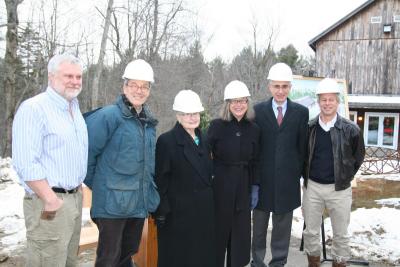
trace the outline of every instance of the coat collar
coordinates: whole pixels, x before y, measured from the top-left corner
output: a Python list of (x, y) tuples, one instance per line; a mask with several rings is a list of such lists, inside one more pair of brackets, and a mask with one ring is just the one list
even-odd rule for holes
[(176, 140), (177, 144), (183, 146), (183, 152), (188, 161), (193, 167), (202, 179), (206, 184), (210, 184), (211, 182), (208, 171), (204, 171), (204, 165), (202, 164), (203, 160), (199, 157), (206, 157), (209, 155), (205, 155), (207, 152), (205, 141), (203, 140), (199, 129), (196, 129), (196, 134), (200, 140), (200, 145), (196, 148), (188, 133), (184, 129), (181, 125), (177, 122), (173, 130)]
[[(334, 125), (335, 128), (342, 129), (343, 127), (343, 119), (338, 113), (337, 115), (337, 119)], [(309, 121), (309, 127), (315, 127), (319, 122), (319, 113), (316, 117)]]
[[(134, 116), (131, 111), (124, 102), (123, 99), (122, 95), (119, 95), (117, 99), (116, 104), (120, 109), (124, 117), (129, 118), (135, 117)], [(145, 118), (146, 123), (147, 123), (152, 126), (156, 126), (158, 124), (158, 120), (154, 118), (147, 105), (148, 104), (144, 104), (143, 106), (143, 110), (146, 116), (146, 120)]]

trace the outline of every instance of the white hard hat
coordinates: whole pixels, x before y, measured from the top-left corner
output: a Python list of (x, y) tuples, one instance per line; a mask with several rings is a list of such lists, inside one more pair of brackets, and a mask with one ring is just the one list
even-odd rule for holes
[(249, 97), (250, 95), (249, 91), (247, 87), (243, 82), (236, 80), (234, 80), (227, 84), (224, 91), (224, 100), (239, 98), (244, 97)]
[(149, 63), (148, 64), (145, 60), (139, 59), (130, 62), (126, 67), (123, 76), (121, 77), (125, 79), (138, 80), (152, 82), (154, 82), (154, 75), (153, 70)]
[(269, 71), (269, 73), (267, 79), (277, 81), (285, 81), (292, 82), (293, 80), (293, 76), (291, 68), (286, 64), (284, 63), (277, 63), (271, 67)]
[(324, 78), (324, 79), (320, 81), (318, 85), (317, 84), (316, 93), (317, 95), (327, 93), (335, 93), (339, 94), (340, 93), (340, 89), (335, 79), (328, 78)]
[(181, 90), (175, 97), (173, 105), (173, 110), (185, 113), (193, 113), (200, 112), (204, 111), (204, 107), (202, 105), (200, 98), (198, 94), (191, 90)]

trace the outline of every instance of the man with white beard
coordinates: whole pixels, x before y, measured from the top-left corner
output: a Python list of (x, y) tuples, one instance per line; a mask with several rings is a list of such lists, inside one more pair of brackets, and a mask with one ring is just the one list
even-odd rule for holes
[(86, 175), (88, 148), (88, 138), (86, 126), (80, 110), (77, 98), (82, 88), (82, 66), (79, 59), (71, 55), (61, 54), (50, 59), (48, 66), (48, 86), (46, 91), (24, 101), (19, 108), (15, 116), (13, 124), (12, 152), (13, 164), (25, 189), (24, 208), (27, 242), (27, 266), (77, 266), (77, 254), (79, 245), (82, 211), (82, 192), (81, 185)]

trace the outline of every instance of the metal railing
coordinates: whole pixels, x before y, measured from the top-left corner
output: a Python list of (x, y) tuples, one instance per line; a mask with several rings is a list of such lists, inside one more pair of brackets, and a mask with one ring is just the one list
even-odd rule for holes
[(399, 151), (393, 149), (378, 147), (366, 146), (366, 152), (364, 161), (360, 168), (362, 174), (393, 174), (400, 173), (400, 155)]

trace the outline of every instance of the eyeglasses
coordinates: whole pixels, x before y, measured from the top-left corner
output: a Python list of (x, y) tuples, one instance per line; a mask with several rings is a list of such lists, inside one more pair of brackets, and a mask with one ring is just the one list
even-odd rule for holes
[(248, 99), (230, 99), (229, 102), (231, 104), (246, 104), (248, 103)]
[(143, 85), (139, 86), (138, 84), (134, 82), (132, 82), (124, 84), (129, 88), (134, 90), (137, 91), (140, 89), (142, 91), (148, 92), (150, 90), (150, 86), (145, 84), (146, 85)]
[(184, 113), (181, 112), (177, 114), (183, 117), (195, 117), (200, 115), (200, 114), (199, 112), (191, 113)]
[(282, 84), (284, 85), (276, 84), (271, 84), (272, 89), (277, 91), (279, 90), (286, 91), (290, 89), (290, 85), (288, 84)]

